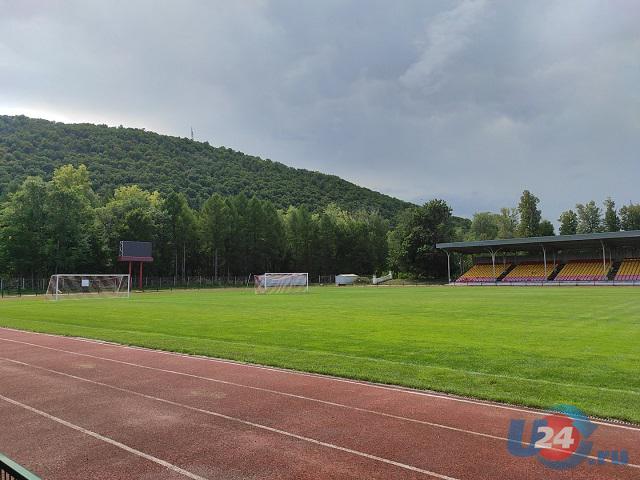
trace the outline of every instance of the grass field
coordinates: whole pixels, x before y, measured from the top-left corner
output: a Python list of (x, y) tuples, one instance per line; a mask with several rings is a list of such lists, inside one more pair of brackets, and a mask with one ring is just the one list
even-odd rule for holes
[(339, 288), (314, 288), (307, 294), (255, 295), (252, 290), (211, 290), (140, 294), (128, 299), (95, 299), (46, 302), (39, 298), (0, 300), (0, 326), (87, 337), (168, 350), (200, 354), (446, 392), (537, 407), (549, 407), (557, 403), (571, 403), (594, 415), (640, 422), (640, 288), (458, 288), (443, 287)]

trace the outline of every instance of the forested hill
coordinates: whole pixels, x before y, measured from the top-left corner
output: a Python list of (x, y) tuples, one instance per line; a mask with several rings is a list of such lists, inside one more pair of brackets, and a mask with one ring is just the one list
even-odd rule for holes
[(0, 116), (0, 197), (23, 181), (29, 175), (42, 176), (49, 179), (55, 168), (65, 164), (84, 164), (89, 168), (94, 189), (100, 194), (108, 195), (117, 187), (135, 183), (148, 190), (164, 192), (172, 190), (183, 192), (194, 206), (198, 206), (214, 192), (224, 195), (244, 194), (271, 201), (279, 208), (304, 205), (314, 212), (332, 202), (347, 210), (354, 211), (360, 209), (375, 210), (385, 217), (390, 219), (410, 204), (353, 184), (335, 176), (289, 167), (279, 163), (244, 154), (227, 148), (216, 148), (208, 144), (136, 129), (88, 124), (67, 124), (19, 116)]

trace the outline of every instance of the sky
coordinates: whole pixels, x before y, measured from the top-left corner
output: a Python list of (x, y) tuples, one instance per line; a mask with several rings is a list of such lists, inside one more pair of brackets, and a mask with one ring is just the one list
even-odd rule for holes
[(284, 0), (66, 1), (0, 0), (0, 114), (19, 114), (68, 122), (85, 122), (136, 127), (178, 136), (189, 136), (192, 126), (198, 139), (297, 167), (335, 174), (361, 185), (419, 204), (434, 197), (446, 199), (458, 215), (515, 206), (525, 187), (540, 197), (543, 216), (555, 222), (560, 212), (580, 203), (612, 196), (619, 205), (640, 201), (640, 1), (632, 0), (489, 1), (399, 0)]

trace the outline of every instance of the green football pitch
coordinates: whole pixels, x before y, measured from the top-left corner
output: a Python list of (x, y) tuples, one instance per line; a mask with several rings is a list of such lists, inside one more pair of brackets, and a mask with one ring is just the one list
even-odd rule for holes
[(88, 299), (53, 302), (37, 298), (5, 299), (0, 302), (0, 326), (107, 340), (122, 343), (336, 375), (545, 408), (561, 403), (572, 404), (593, 415), (640, 422), (640, 289), (617, 287), (543, 288), (361, 287), (339, 288), (313, 288), (307, 293), (260, 295), (243, 289), (184, 291), (138, 294), (129, 299)]

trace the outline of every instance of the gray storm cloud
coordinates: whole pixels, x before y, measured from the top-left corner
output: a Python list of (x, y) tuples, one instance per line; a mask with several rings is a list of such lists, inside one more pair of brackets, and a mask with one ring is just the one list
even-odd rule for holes
[(245, 1), (241, 2), (157, 1), (98, 2), (0, 1), (0, 113), (23, 114), (66, 121), (123, 124), (186, 137), (192, 124), (198, 138), (296, 166), (337, 174), (355, 182), (417, 203), (435, 196), (447, 199), (459, 214), (514, 205), (524, 187), (542, 197), (544, 214), (554, 221), (562, 210), (593, 198), (599, 202), (611, 194), (620, 204), (640, 200), (637, 190), (640, 167), (640, 3), (633, 0), (532, 2), (450, 1)]

